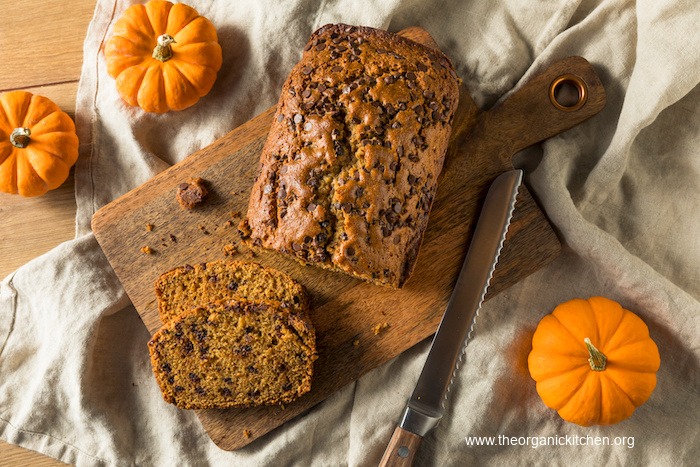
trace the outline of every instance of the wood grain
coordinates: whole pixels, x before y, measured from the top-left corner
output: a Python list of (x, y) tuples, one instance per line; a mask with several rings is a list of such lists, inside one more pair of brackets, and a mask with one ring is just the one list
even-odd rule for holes
[(389, 442), (379, 465), (381, 467), (409, 467), (413, 465), (414, 458), (423, 439), (422, 437), (418, 435), (405, 430), (397, 426)]
[[(257, 262), (284, 270), (304, 284), (312, 295), (314, 306), (312, 314), (317, 330), (319, 358), (315, 367), (314, 386), (311, 392), (289, 406), (198, 411), (198, 416), (214, 442), (223, 449), (233, 450), (245, 446), (326, 398), (330, 394), (434, 333), (437, 327), (463, 259), (478, 212), (490, 182), (505, 169), (512, 167), (510, 159), (516, 150), (561, 132), (600, 111), (604, 96), (599, 82), (586, 60), (574, 57), (553, 65), (544, 75), (534, 79), (500, 106), (488, 112), (481, 112), (463, 87), (446, 162), (421, 252), (413, 275), (404, 288), (397, 291), (379, 287), (342, 275), (300, 265), (293, 260), (268, 252), (257, 255)], [(258, 160), (275, 109), (269, 110), (97, 212), (93, 219), (93, 231), (151, 334), (160, 327), (152, 282), (162, 273), (179, 265), (223, 258), (223, 246), (237, 241), (236, 229), (230, 225), (231, 213), (246, 212), (250, 190), (258, 171)], [(522, 188), (508, 237), (488, 295), (492, 296), (548, 263), (558, 255), (560, 246), (556, 236), (526, 189)], [(550, 116), (547, 89), (541, 85), (554, 79), (563, 70), (587, 76), (592, 98), (578, 112), (559, 112), (555, 119)], [(181, 181), (196, 175), (208, 181), (213, 193), (205, 204), (192, 212), (181, 210), (174, 197), (175, 189)], [(424, 30), (414, 29), (403, 33), (419, 41), (432, 41)], [(378, 336), (373, 330), (374, 325), (388, 324)], [(140, 247), (149, 245), (155, 253), (141, 254)], [(146, 223), (155, 225), (152, 231), (145, 229)], [(244, 437), (244, 430), (249, 430), (253, 436)]]
[[(4, 12), (0, 27), (0, 63), (4, 64), (0, 79), (0, 92), (22, 89), (49, 97), (71, 116), (75, 116), (75, 100), (82, 61), (82, 48), (87, 28), (95, 7), (95, 0), (76, 2), (47, 2), (43, 0), (24, 0), (21, 4), (13, 0), (0, 0), (0, 11)], [(0, 194), (0, 278), (4, 277), (20, 266), (74, 236), (76, 208), (72, 175), (62, 187), (36, 199)], [(61, 466), (65, 464), (38, 453), (0, 441), (0, 466), (30, 465), (35, 466)]]

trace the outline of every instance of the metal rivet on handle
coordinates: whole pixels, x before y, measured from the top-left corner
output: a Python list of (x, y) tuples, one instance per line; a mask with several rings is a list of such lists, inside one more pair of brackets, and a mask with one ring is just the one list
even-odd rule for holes
[(409, 454), (410, 451), (408, 447), (406, 446), (401, 446), (398, 450), (397, 455), (402, 458), (406, 458)]
[[(550, 102), (559, 110), (570, 112), (580, 109), (585, 103), (588, 97), (588, 91), (586, 83), (578, 76), (571, 74), (565, 74), (558, 77), (550, 84), (549, 91)], [(567, 90), (571, 91), (572, 87), (576, 94), (576, 97), (564, 95)]]

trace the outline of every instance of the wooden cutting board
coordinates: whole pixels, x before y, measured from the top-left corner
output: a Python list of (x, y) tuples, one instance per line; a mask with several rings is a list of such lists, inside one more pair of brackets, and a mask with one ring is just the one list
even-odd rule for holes
[[(241, 448), (325, 399), (329, 395), (435, 333), (463, 260), (488, 185), (499, 173), (512, 168), (511, 157), (520, 150), (570, 128), (599, 112), (605, 103), (604, 90), (592, 67), (581, 57), (571, 57), (553, 64), (492, 110), (479, 111), (463, 85), (451, 140), (428, 227), (413, 275), (402, 290), (391, 290), (359, 281), (348, 276), (302, 265), (273, 252), (255, 255), (254, 261), (286, 271), (308, 288), (313, 301), (312, 317), (317, 329), (319, 358), (315, 363), (313, 391), (286, 407), (197, 411), (202, 424), (216, 444), (227, 451)], [(273, 107), (198, 152), (99, 210), (93, 217), (92, 226), (97, 239), (150, 333), (160, 328), (153, 283), (160, 274), (176, 266), (220, 259), (246, 259), (253, 254), (239, 245), (239, 253), (227, 256), (226, 249), (238, 242), (236, 212), (246, 213), (250, 190), (258, 172), (259, 157), (274, 114)], [(553, 260), (560, 252), (560, 243), (546, 219), (524, 186), (520, 191), (514, 218), (487, 297), (491, 297)], [(588, 97), (579, 109), (558, 110), (550, 100), (549, 89), (556, 78), (568, 74), (579, 76)], [(189, 213), (179, 207), (174, 194), (179, 183), (194, 175), (207, 180), (212, 191), (205, 203)], [(437, 47), (426, 31), (411, 27), (400, 34), (432, 47)], [(377, 335), (372, 329), (377, 325), (388, 325)], [(140, 252), (143, 246), (152, 248), (152, 255)]]

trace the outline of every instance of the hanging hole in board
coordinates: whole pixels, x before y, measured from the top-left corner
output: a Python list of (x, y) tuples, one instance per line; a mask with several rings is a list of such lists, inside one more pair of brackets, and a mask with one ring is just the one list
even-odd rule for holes
[(571, 74), (566, 74), (556, 78), (551, 84), (549, 90), (549, 95), (551, 103), (558, 109), (564, 111), (574, 111), (580, 109), (586, 102), (588, 95), (586, 83), (578, 76)]

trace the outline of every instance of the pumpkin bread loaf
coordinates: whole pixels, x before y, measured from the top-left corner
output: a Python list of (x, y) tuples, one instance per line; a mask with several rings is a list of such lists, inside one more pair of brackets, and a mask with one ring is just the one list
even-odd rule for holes
[(386, 31), (338, 24), (324, 26), (312, 35), (298, 64), (294, 67), (283, 88), (269, 135), (261, 156), (261, 171), (252, 190), (246, 219), (240, 230), (254, 245), (286, 253), (305, 263), (343, 272), (382, 285), (401, 288), (412, 272), (427, 223), (447, 147), (458, 99), (458, 79), (450, 62), (442, 53)]
[(226, 299), (249, 300), (264, 300), (277, 302), (286, 307), (293, 308), (305, 314), (309, 304), (309, 298), (304, 288), (285, 273), (271, 268), (267, 268), (253, 262), (237, 261), (217, 261), (213, 262), (181, 266), (161, 275), (155, 284), (160, 320), (166, 324), (183, 312), (208, 303)]
[(314, 328), (305, 316), (275, 302), (255, 301), (224, 301), (198, 307), (180, 314), (155, 333), (148, 344), (154, 373), (165, 400), (183, 409), (227, 408), (289, 403), (310, 390), (313, 366), (316, 356)]

